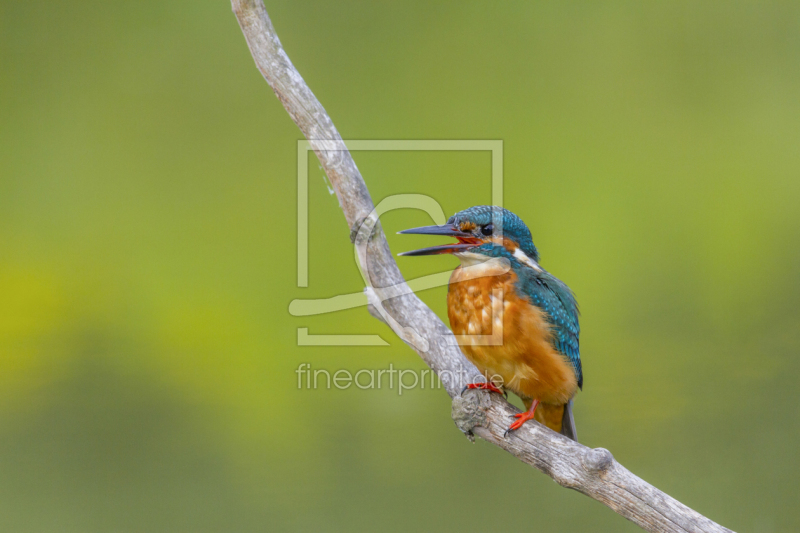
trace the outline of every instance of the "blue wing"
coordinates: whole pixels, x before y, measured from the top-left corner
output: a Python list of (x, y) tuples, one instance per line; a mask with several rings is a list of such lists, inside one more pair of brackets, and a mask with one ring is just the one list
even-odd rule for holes
[(573, 366), (579, 387), (582, 388), (583, 379), (579, 348), (579, 336), (580, 332), (578, 307), (572, 291), (562, 282), (545, 271), (536, 272), (531, 269), (524, 269), (524, 273), (520, 278), (518, 289), (535, 305), (545, 311), (554, 329), (555, 336), (554, 341), (557, 351), (568, 358)]

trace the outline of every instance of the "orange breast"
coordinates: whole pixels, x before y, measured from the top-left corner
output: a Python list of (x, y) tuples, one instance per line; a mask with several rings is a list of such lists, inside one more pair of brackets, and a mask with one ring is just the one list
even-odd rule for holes
[(488, 379), (498, 382), (525, 400), (536, 399), (548, 404), (563, 405), (577, 392), (577, 382), (574, 372), (567, 360), (556, 351), (552, 343), (552, 331), (542, 310), (517, 296), (514, 286), (517, 277), (513, 270), (471, 279), (460, 266), (452, 273), (448, 294), (448, 314), (452, 330), (457, 336), (463, 353)]

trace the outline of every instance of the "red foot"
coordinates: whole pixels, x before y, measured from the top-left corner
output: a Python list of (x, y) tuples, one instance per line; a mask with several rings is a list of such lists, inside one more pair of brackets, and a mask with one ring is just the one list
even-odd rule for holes
[(512, 431), (519, 429), (526, 421), (534, 419), (536, 409), (539, 404), (539, 400), (534, 400), (529, 410), (525, 412), (513, 415), (517, 420), (513, 422), (504, 434), (504, 438)]
[(483, 382), (479, 383), (471, 383), (467, 385), (462, 389), (462, 393), (468, 389), (477, 389), (488, 390), (500, 394), (506, 394), (502, 390), (490, 382)]

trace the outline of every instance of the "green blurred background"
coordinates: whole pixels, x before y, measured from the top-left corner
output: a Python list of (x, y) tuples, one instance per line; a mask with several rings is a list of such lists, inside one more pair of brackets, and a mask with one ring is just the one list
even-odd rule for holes
[[(417, 356), (362, 308), (313, 317), (290, 317), (291, 300), (357, 292), (362, 288), (343, 216), (310, 155), (310, 287), (296, 288), (296, 144), (300, 134), (255, 68), (228, 2), (3, 2), (0, 12), (0, 531), (374, 531), (502, 529), (541, 531), (638, 531), (636, 527), (594, 501), (568, 490), (483, 441), (471, 446), (451, 423), (446, 393), (432, 390), (298, 390), (294, 371), (303, 361), (318, 369), (423, 368)], [(800, 278), (800, 5), (796, 2), (694, 2), (330, 3), (267, 2), (283, 45), (346, 139), (503, 139), (506, 205), (529, 223), (546, 267), (572, 286), (583, 309), (582, 351), (587, 382), (575, 405), (581, 441), (608, 448), (629, 469), (686, 504), (736, 531), (771, 532), (800, 530), (800, 383)], [(437, 198), (447, 214), (490, 201), (490, 154), (361, 152), (354, 155), (376, 201), (395, 193), (420, 193)], [(297, 347), (298, 326), (313, 334), (364, 333), (383, 335), (390, 347)], [(434, 243), (393, 232), (430, 221), (422, 211), (390, 212), (383, 221), (394, 253)], [(454, 268), (455, 258), (399, 259), (408, 278)], [(445, 288), (419, 295), (445, 320)]]

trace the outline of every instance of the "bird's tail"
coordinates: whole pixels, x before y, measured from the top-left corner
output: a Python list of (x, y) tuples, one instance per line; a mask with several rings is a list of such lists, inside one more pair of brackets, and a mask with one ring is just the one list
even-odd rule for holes
[(573, 400), (571, 400), (564, 406), (560, 433), (565, 436), (577, 442), (577, 433), (573, 413)]

